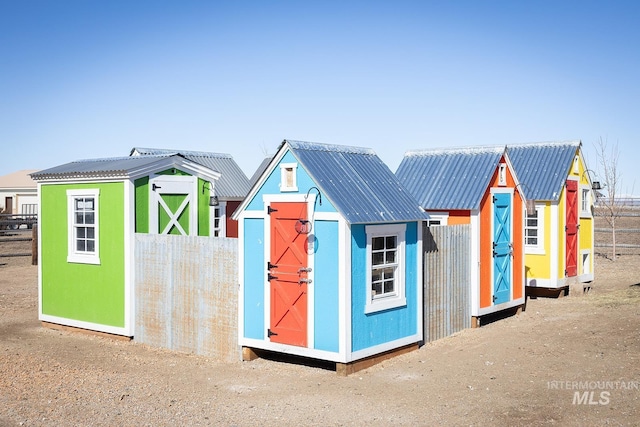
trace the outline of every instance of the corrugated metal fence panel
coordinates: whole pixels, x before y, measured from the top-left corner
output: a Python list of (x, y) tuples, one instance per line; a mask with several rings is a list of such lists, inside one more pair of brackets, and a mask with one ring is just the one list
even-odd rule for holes
[(453, 225), (451, 226), (437, 226), (424, 229), (424, 327), (425, 343), (446, 337), (471, 326), (470, 301), (470, 225)]
[(236, 361), (240, 359), (240, 351), (237, 341), (237, 312), (238, 290), (237, 261), (237, 239), (184, 236), (136, 234), (135, 255), (135, 340), (153, 346), (203, 355), (223, 361)]

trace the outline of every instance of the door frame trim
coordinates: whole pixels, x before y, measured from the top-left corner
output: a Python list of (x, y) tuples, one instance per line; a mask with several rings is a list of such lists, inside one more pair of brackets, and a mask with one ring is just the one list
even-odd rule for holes
[[(493, 300), (493, 296), (495, 291), (495, 264), (492, 259), (491, 268), (491, 282), (492, 302), (490, 306), (491, 308), (507, 304), (513, 301), (514, 281), (514, 257), (512, 252), (510, 263), (511, 271), (509, 281), (509, 300), (501, 303), (496, 304)], [(506, 188), (502, 187), (492, 187), (490, 190), (491, 197), (495, 194), (510, 194), (510, 233), (512, 250), (515, 250), (514, 243), (514, 188), (510, 187)], [(493, 239), (495, 228), (494, 220), (495, 216), (494, 205), (492, 202), (491, 207), (491, 239)]]
[(159, 181), (164, 181), (178, 184), (180, 183), (190, 185), (190, 190), (189, 197), (191, 198), (189, 210), (189, 231), (187, 235), (198, 236), (198, 177), (193, 175), (187, 176), (181, 175), (177, 176), (173, 175), (153, 174), (149, 180), (149, 196), (150, 200), (149, 207), (149, 234), (162, 234), (157, 231), (159, 226), (158, 222), (157, 205), (160, 194), (153, 190), (153, 184)]
[[(268, 206), (273, 202), (284, 203), (294, 203), (307, 202), (307, 218), (313, 221), (313, 207), (317, 198), (315, 194), (309, 194), (308, 198), (305, 194), (265, 194), (263, 197), (263, 214), (265, 219), (264, 230), (264, 259), (269, 261), (271, 248), (271, 218), (267, 211)], [(278, 343), (279, 346), (285, 345), (292, 347), (313, 349), (315, 345), (315, 338), (314, 333), (315, 325), (314, 321), (315, 317), (314, 307), (315, 297), (315, 269), (314, 254), (307, 253), (308, 257), (307, 262), (307, 267), (312, 269), (307, 275), (311, 282), (307, 284), (307, 347), (302, 347)], [(264, 309), (264, 323), (265, 327), (270, 327), (271, 323), (271, 305), (270, 284), (265, 273)], [(270, 342), (266, 336), (265, 341)], [(312, 222), (312, 227), (316, 226)]]

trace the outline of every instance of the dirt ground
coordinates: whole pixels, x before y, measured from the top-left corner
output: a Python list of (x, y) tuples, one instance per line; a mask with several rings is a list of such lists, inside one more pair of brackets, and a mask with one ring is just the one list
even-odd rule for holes
[(0, 258), (0, 426), (103, 426), (220, 425), (224, 426), (363, 425), (640, 425), (640, 255), (626, 255), (614, 262), (601, 256), (596, 258), (596, 277), (589, 294), (556, 299), (546, 298), (528, 299), (525, 312), (426, 345), (412, 352), (343, 378), (325, 367), (261, 359), (249, 362), (222, 363), (202, 357), (153, 348), (141, 344), (43, 328), (37, 318), (37, 267), (31, 266), (28, 258)]

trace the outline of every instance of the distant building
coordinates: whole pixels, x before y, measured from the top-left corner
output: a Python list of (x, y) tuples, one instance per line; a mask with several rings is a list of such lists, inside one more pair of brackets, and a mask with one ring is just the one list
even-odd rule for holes
[(0, 175), (0, 212), (7, 214), (37, 214), (37, 185), (35, 181), (31, 179), (30, 174), (37, 170), (21, 170), (1, 177)]

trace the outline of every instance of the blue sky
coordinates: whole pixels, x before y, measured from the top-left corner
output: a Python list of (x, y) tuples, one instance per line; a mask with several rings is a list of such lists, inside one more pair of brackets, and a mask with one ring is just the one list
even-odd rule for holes
[(283, 138), (370, 147), (395, 171), (406, 150), (453, 146), (488, 145), (581, 139), (590, 169), (598, 169), (593, 144), (601, 138), (619, 147), (622, 192), (640, 195), (640, 170), (637, 166), (640, 138), (640, 3), (612, 1), (254, 1), (62, 1), (0, 0), (0, 176), (21, 169), (43, 169), (78, 159), (123, 156), (136, 146), (183, 149), (231, 153), (249, 177), (267, 152), (272, 155)]

